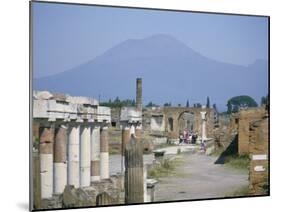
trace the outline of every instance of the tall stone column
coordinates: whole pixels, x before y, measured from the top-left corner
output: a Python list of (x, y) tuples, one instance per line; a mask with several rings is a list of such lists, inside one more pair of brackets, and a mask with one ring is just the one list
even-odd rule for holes
[(131, 135), (135, 135), (135, 126), (132, 124), (130, 127), (130, 133)]
[(62, 125), (60, 125), (55, 131), (55, 135), (54, 156), (54, 192), (55, 194), (59, 194), (63, 193), (63, 191), (67, 183), (67, 130), (66, 126)]
[(136, 83), (136, 107), (138, 110), (142, 110), (142, 80), (141, 78), (137, 78)]
[(126, 144), (128, 144), (130, 140), (131, 135), (130, 134), (130, 128), (128, 126), (124, 126), (122, 129), (122, 147), (121, 158), (122, 156), (121, 161), (121, 172), (124, 173), (125, 169), (125, 150)]
[(132, 136), (129, 143), (126, 145), (125, 152), (125, 170), (126, 168), (125, 175), (125, 203), (127, 204), (136, 203), (140, 203), (144, 202), (144, 185), (143, 164), (143, 152), (142, 143), (137, 141), (134, 136)]
[(90, 182), (91, 172), (90, 173), (91, 167), (91, 130), (89, 126), (84, 126), (83, 125), (81, 134), (80, 153), (80, 185), (81, 187), (85, 187), (90, 186)]
[(39, 134), (40, 134), (39, 138), (40, 144), (39, 148), (40, 156), (40, 166), (41, 186), (41, 197), (42, 199), (51, 198), (53, 193), (53, 152), (54, 134), (54, 130), (53, 126), (42, 126), (44, 127), (40, 127)]
[(108, 149), (109, 151), (108, 142), (108, 127), (106, 126), (102, 127), (101, 126), (100, 143), (100, 151), (101, 149), (100, 156), (100, 178), (103, 179), (108, 179), (109, 177), (109, 154)]
[(80, 153), (79, 155), (80, 147), (80, 126), (78, 125), (73, 125), (71, 126), (70, 127), (69, 134), (68, 153), (68, 183), (69, 185), (73, 185), (76, 189), (77, 188), (80, 186), (80, 170), (79, 165)]
[(99, 126), (95, 126), (92, 128), (91, 135), (91, 182), (98, 181), (100, 180), (100, 128)]
[(142, 129), (141, 125), (137, 125), (139, 126), (136, 126), (135, 130), (135, 134), (137, 141), (141, 141), (142, 133)]
[(206, 135), (206, 112), (205, 111), (201, 111), (203, 112), (199, 112), (201, 113), (202, 125), (202, 141), (206, 140), (207, 136)]

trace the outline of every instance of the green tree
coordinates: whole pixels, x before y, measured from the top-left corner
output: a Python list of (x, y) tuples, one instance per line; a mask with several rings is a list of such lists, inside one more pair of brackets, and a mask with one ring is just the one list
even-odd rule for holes
[(213, 109), (217, 112), (218, 112), (216, 104), (213, 104)]
[(189, 107), (189, 100), (187, 100), (186, 105), (186, 107)]
[(207, 100), (206, 107), (209, 108), (210, 108), (210, 100), (209, 96), (207, 96)]
[(267, 96), (263, 96), (261, 99), (261, 106), (268, 105), (268, 94)]
[(194, 106), (194, 108), (201, 108), (203, 106), (199, 103), (195, 103)]
[(168, 107), (171, 106), (170, 103), (164, 103), (164, 107)]
[(154, 104), (151, 100), (146, 106), (147, 107), (157, 107), (159, 105)]
[(254, 99), (249, 96), (243, 95), (239, 96), (237, 96), (233, 97), (227, 101), (227, 112), (228, 114), (237, 112), (242, 108), (255, 107), (259, 106), (258, 105)]

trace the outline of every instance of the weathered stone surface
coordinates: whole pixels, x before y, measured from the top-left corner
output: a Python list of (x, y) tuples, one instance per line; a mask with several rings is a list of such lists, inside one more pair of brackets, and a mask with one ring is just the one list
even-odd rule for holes
[(141, 111), (142, 109), (142, 80), (141, 78), (137, 78), (136, 81), (136, 108)]
[(93, 121), (109, 123), (111, 122), (110, 108), (101, 106), (99, 106), (98, 101), (94, 99), (89, 97), (71, 96), (64, 94), (53, 94), (49, 92), (45, 91), (44, 92), (34, 91), (33, 96), (33, 118), (38, 119), (47, 119), (50, 121), (56, 121), (57, 119), (62, 120), (68, 121), (75, 120), (86, 120), (90, 122), (95, 122)]
[(184, 127), (183, 123), (187, 123), (183, 116), (185, 113), (190, 114), (191, 123), (192, 127), (190, 126), (193, 130), (193, 132), (198, 132), (196, 133), (201, 134), (202, 129), (201, 122), (202, 122), (200, 113), (202, 110), (206, 111), (206, 133), (207, 137), (212, 137), (214, 126), (214, 122), (218, 121), (214, 119), (217, 118), (214, 110), (210, 108), (206, 108), (204, 109), (200, 108), (184, 107), (153, 107), (145, 110), (143, 114), (143, 120), (142, 125), (144, 130), (153, 131), (165, 132), (169, 140), (173, 140), (179, 138), (180, 133), (183, 133)]
[(263, 119), (262, 118), (265, 114), (265, 109), (261, 107), (259, 108), (250, 108), (246, 110), (242, 110), (239, 112), (238, 123), (238, 151), (239, 155), (248, 154), (249, 152), (249, 136), (250, 136), (249, 132), (250, 128), (250, 122), (251, 122)]
[(105, 192), (98, 194), (96, 198), (96, 205), (98, 206), (109, 205), (114, 204), (114, 199), (111, 197)]
[(51, 198), (47, 199), (43, 199), (42, 201), (41, 208), (44, 209), (58, 209), (62, 208), (62, 195), (53, 195)]
[(250, 193), (253, 195), (263, 195), (268, 194), (269, 190), (269, 172), (268, 165), (269, 167), (268, 154), (268, 147), (269, 143), (268, 130), (268, 126), (269, 122), (267, 117), (265, 117), (261, 120), (250, 123), (249, 150), (251, 160), (250, 163), (250, 174), (249, 178), (250, 182)]
[(141, 122), (142, 120), (142, 111), (139, 110), (134, 107), (123, 107), (121, 110), (120, 120), (121, 122), (134, 123)]
[(80, 188), (76, 189), (71, 185), (69, 185), (65, 187), (62, 197), (62, 201), (63, 207), (67, 208), (72, 207), (91, 206), (95, 206), (95, 196), (90, 196), (85, 190)]
[(51, 98), (54, 96), (48, 91), (34, 91), (33, 96), (34, 99), (42, 100), (46, 100)]
[(125, 202), (126, 204), (135, 203), (141, 203), (144, 201), (144, 197), (143, 182), (144, 184), (143, 175), (143, 150), (142, 143), (137, 141), (132, 135), (130, 142), (126, 145), (125, 152)]

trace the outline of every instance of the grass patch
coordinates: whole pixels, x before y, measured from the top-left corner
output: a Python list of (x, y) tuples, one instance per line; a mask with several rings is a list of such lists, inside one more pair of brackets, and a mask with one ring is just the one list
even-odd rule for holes
[(225, 159), (224, 163), (228, 166), (238, 169), (247, 169), (249, 168), (250, 160), (248, 155), (245, 155), (241, 156), (227, 156)]
[(248, 196), (249, 194), (249, 186), (243, 186), (237, 189), (232, 192), (226, 194), (226, 197), (235, 197), (244, 196)]
[(154, 168), (148, 172), (148, 177), (153, 178), (157, 178), (157, 179), (162, 177), (171, 176), (176, 176), (181, 173), (177, 173), (176, 171), (176, 167), (183, 163), (183, 159), (181, 158), (176, 158), (172, 160), (166, 159), (164, 159), (161, 163), (159, 167)]

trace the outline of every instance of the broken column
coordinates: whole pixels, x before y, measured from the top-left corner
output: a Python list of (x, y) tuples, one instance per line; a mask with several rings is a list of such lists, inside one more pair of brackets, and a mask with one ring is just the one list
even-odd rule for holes
[(207, 136), (206, 138), (206, 111), (201, 111), (200, 114), (201, 114), (202, 124), (202, 133), (201, 138), (202, 136), (202, 141), (206, 140)]
[(109, 177), (109, 160), (108, 143), (108, 128), (107, 126), (103, 126), (102, 128), (101, 126), (100, 137), (100, 178), (103, 179), (108, 179)]
[(54, 154), (54, 192), (55, 194), (59, 194), (63, 193), (63, 191), (67, 183), (67, 129), (65, 125), (60, 125), (55, 131), (55, 135)]
[(40, 165), (41, 185), (41, 197), (42, 199), (51, 198), (53, 193), (53, 153), (54, 133), (54, 128), (51, 126), (44, 126), (40, 128), (39, 132), (40, 136), (39, 140), (40, 142), (39, 150), (40, 154)]
[(100, 180), (100, 128), (99, 126), (95, 126), (92, 128), (91, 137), (91, 182), (98, 181)]
[(125, 150), (125, 202), (126, 204), (135, 203), (140, 203), (144, 202), (144, 187), (143, 182), (144, 184), (143, 175), (143, 152), (142, 143), (137, 141), (134, 136), (132, 136), (129, 143), (126, 145)]
[(90, 139), (91, 139), (90, 131), (90, 127), (86, 125), (84, 126), (83, 126), (81, 135), (80, 152), (80, 185), (81, 187), (85, 187), (90, 186), (90, 182), (91, 172), (90, 174), (91, 166), (91, 143)]
[(122, 155), (121, 162), (121, 172), (124, 173), (125, 169), (125, 147), (127, 143), (129, 143), (131, 135), (130, 134), (130, 130), (129, 125), (128, 127), (127, 125), (123, 127), (122, 130), (122, 151), (121, 155), (122, 153), (121, 157)]
[(80, 126), (78, 125), (72, 125), (69, 130), (69, 134), (68, 153), (68, 183), (69, 185), (73, 185), (76, 189), (77, 188), (80, 186), (80, 173), (79, 162), (80, 156), (79, 152), (80, 150), (79, 146), (80, 140)]

